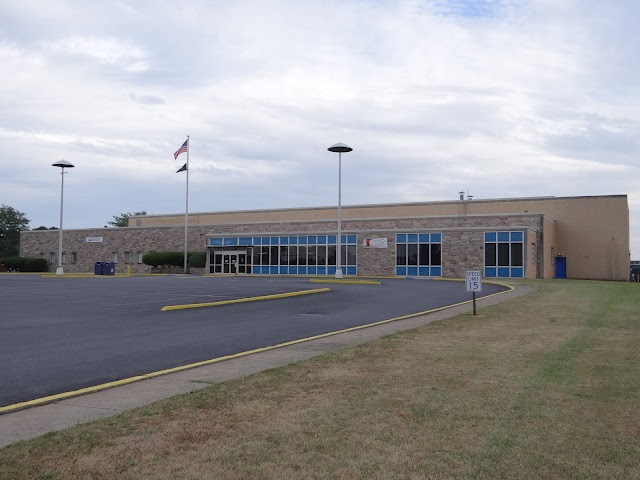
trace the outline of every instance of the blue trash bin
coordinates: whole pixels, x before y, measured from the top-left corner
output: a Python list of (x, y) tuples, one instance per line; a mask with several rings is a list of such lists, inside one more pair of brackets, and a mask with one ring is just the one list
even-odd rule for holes
[(103, 262), (102, 265), (102, 275), (115, 275), (115, 264), (111, 262)]
[(95, 262), (94, 270), (94, 274), (97, 275), (102, 275), (102, 262)]

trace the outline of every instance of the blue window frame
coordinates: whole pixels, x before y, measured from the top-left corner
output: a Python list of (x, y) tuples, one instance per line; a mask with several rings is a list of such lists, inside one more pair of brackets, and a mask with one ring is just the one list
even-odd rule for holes
[(510, 234), (510, 238), (512, 242), (517, 241), (523, 241), (524, 236), (522, 231), (517, 231), (515, 232), (511, 232)]
[(442, 252), (441, 233), (398, 233), (396, 236), (396, 276), (441, 276)]
[(485, 277), (489, 278), (496, 277), (497, 277), (497, 269), (494, 267), (485, 267)]
[[(249, 253), (252, 265), (249, 265), (249, 272), (256, 274), (319, 275), (335, 275), (336, 245), (337, 235), (303, 235), (297, 236), (241, 237), (242, 236), (208, 238), (208, 245), (217, 247), (253, 246), (253, 251)], [(353, 234), (342, 234), (342, 253), (343, 272), (347, 275), (357, 275), (357, 236)], [(282, 248), (286, 249), (287, 254), (282, 256)]]
[(484, 273), (485, 277), (497, 277), (520, 278), (524, 277), (524, 231), (498, 231), (496, 232), (485, 232), (484, 237)]

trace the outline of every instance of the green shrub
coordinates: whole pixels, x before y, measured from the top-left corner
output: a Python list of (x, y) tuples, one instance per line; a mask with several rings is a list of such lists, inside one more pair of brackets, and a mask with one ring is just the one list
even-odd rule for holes
[(48, 272), (48, 264), (45, 258), (25, 257), (25, 272)]
[(184, 266), (184, 252), (172, 251), (160, 251), (158, 252), (151, 252), (143, 255), (142, 260), (144, 264), (157, 268), (160, 266)]
[(7, 271), (11, 270), (23, 272), (44, 272), (48, 271), (48, 265), (46, 260), (42, 258), (13, 256), (2, 259), (1, 263), (2, 263)]
[(195, 268), (204, 268), (206, 264), (206, 252), (195, 252), (190, 254), (188, 258), (189, 266)]
[(25, 258), (17, 256), (12, 256), (10, 257), (5, 257), (2, 261), (7, 271), (24, 271)]

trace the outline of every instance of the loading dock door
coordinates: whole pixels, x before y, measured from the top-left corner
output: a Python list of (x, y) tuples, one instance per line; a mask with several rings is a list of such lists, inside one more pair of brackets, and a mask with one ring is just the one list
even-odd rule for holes
[(556, 274), (556, 278), (566, 278), (566, 257), (555, 257)]

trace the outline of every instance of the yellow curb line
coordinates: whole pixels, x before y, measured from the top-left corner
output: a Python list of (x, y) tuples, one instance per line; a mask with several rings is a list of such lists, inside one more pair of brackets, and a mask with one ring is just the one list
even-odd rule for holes
[(188, 309), (217, 306), (238, 303), (242, 303), (283, 298), (319, 293), (329, 292), (330, 288), (322, 288), (318, 289), (315, 289), (284, 293), (253, 297), (244, 298), (214, 302), (193, 304), (175, 305), (161, 307), (161, 311), (167, 311)]
[(0, 272), (0, 275), (40, 275), (44, 272)]
[[(326, 333), (247, 351), (190, 364), (132, 377), (95, 386), (49, 396), (2, 407), (0, 407), (0, 414), (36, 406), (85, 394), (98, 392), (103, 390), (136, 382), (142, 380), (213, 364), (233, 359), (297, 344), (372, 327), (437, 312), (473, 302), (469, 300), (454, 304), (425, 311), (349, 328)], [(508, 290), (481, 297), (478, 300), (514, 291), (515, 287), (505, 284), (497, 284), (508, 288)]]
[(376, 281), (359, 280), (339, 279), (327, 279), (313, 278), (308, 281), (312, 283), (323, 283), (346, 284), (353, 284), (374, 285), (380, 285), (380, 282)]
[(45, 275), (41, 275), (41, 278), (129, 278), (129, 275), (125, 273), (124, 274), (106, 275), (84, 274), (72, 274), (74, 273), (68, 274), (69, 273), (61, 275), (51, 274)]
[(104, 278), (114, 277), (119, 278), (129, 278), (132, 276), (150, 276), (154, 275), (163, 276), (167, 274), (152, 274), (138, 273), (140, 274), (131, 273), (131, 269), (130, 265), (127, 265), (127, 271), (124, 273), (116, 273), (113, 275), (97, 275), (94, 273), (67, 273), (59, 276), (55, 274), (51, 273), (41, 275), (42, 278), (57, 278), (61, 277), (74, 278), (97, 278), (95, 277)]
[(147, 276), (158, 277), (162, 277), (170, 275), (178, 275), (176, 274), (156, 273), (132, 273), (131, 276)]

